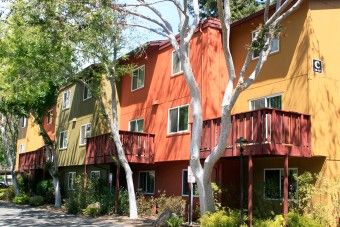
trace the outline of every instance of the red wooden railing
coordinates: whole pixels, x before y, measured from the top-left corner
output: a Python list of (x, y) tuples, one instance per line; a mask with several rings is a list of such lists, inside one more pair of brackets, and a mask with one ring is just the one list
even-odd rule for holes
[[(119, 131), (121, 140), (126, 156), (127, 160), (132, 163), (153, 163), (154, 151), (154, 134), (142, 133), (126, 131)], [(114, 161), (114, 157), (116, 157), (116, 147), (113, 140), (109, 134), (104, 134), (98, 136), (92, 137), (87, 139), (86, 153), (85, 164), (97, 164), (110, 163)]]
[[(293, 112), (271, 109), (266, 108), (232, 115), (232, 125), (227, 142), (227, 147), (224, 156), (239, 156), (239, 149), (236, 147), (235, 142), (239, 137), (243, 137), (249, 142), (245, 147), (245, 154), (250, 152), (255, 155), (284, 155), (308, 157), (311, 156), (311, 123), (309, 115)], [(207, 120), (203, 122), (203, 127), (201, 147), (201, 157), (206, 157), (216, 145), (220, 134), (221, 121), (220, 117), (215, 119)]]
[(20, 172), (27, 171), (35, 169), (42, 169), (45, 167), (46, 159), (44, 152), (44, 147), (42, 147), (34, 151), (30, 152), (23, 153), (19, 154), (19, 170)]

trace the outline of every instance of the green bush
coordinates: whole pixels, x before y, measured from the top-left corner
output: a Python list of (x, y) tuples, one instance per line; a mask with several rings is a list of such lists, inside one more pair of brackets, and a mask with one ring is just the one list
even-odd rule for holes
[(279, 227), (284, 226), (285, 221), (282, 215), (277, 215), (273, 218), (275, 219), (256, 220), (255, 219), (253, 227)]
[(183, 222), (183, 218), (177, 216), (177, 215), (173, 215), (168, 219), (166, 221), (167, 226), (172, 227), (178, 227), (182, 225), (184, 221)]
[(6, 199), (5, 194), (6, 196), (6, 190), (8, 189), (0, 189), (0, 200), (5, 200)]
[(212, 213), (207, 212), (199, 219), (200, 225), (203, 227), (213, 227), (217, 226), (224, 227), (233, 227), (240, 226), (239, 212), (232, 210), (224, 211), (226, 210), (219, 210), (219, 211)]
[(126, 215), (129, 214), (129, 207), (128, 194), (127, 190), (122, 188), (121, 190), (120, 188), (119, 197), (119, 202), (118, 213), (122, 215)]
[(97, 202), (95, 203), (89, 204), (86, 208), (82, 210), (83, 214), (87, 216), (94, 217), (98, 216), (100, 212), (101, 209), (100, 204), (101, 203)]
[(186, 204), (185, 200), (183, 200), (181, 196), (166, 196), (165, 192), (164, 192), (157, 197), (155, 198), (153, 204), (156, 204), (157, 208), (157, 213), (160, 214), (164, 212), (162, 211), (168, 210), (172, 211), (171, 212), (176, 214), (177, 216), (182, 217), (185, 215), (185, 204)]
[(79, 204), (76, 198), (75, 199), (75, 195), (70, 195), (65, 204), (66, 209), (67, 213), (72, 214), (78, 214), (80, 210)]
[(4, 189), (2, 189), (2, 193), (0, 191), (0, 194), (3, 194), (2, 197), (4, 198), (0, 198), (1, 199), (7, 200), (8, 201), (12, 201), (14, 199), (15, 195), (15, 190), (13, 186), (9, 187)]
[(42, 180), (44, 181), (40, 181), (37, 185), (36, 191), (37, 195), (43, 196), (46, 202), (49, 203), (53, 203), (54, 201), (54, 188), (52, 180)]
[(28, 179), (27, 175), (23, 174), (22, 175), (18, 175), (17, 178), (17, 182), (20, 193), (27, 193), (29, 188), (28, 185)]
[(22, 195), (15, 196), (13, 200), (13, 203), (22, 205), (23, 204), (28, 204), (29, 200), (29, 196), (26, 194), (20, 194)]
[(318, 222), (315, 220), (311, 218), (306, 216), (302, 216), (296, 213), (289, 213), (288, 215), (287, 226), (290, 227), (320, 227), (324, 226), (322, 225)]
[(29, 198), (29, 205), (34, 206), (40, 206), (44, 204), (44, 197), (40, 196), (33, 196)]

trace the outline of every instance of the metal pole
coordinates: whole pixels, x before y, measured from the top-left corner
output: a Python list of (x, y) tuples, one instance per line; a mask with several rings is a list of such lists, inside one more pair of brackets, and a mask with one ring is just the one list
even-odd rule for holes
[(241, 144), (240, 149), (240, 220), (243, 225), (243, 198), (244, 194), (243, 189), (243, 147)]

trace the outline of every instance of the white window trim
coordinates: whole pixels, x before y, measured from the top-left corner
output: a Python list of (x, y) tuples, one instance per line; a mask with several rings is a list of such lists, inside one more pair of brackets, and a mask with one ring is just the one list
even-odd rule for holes
[[(70, 108), (71, 104), (71, 90), (69, 89), (65, 91), (62, 93), (62, 110), (66, 110)], [(65, 100), (64, 99), (65, 95), (63, 94), (68, 93), (69, 93), (69, 101), (68, 106), (65, 106), (64, 108), (64, 104)]]
[[(86, 128), (89, 124), (90, 126), (90, 135), (92, 132), (92, 127), (91, 123), (87, 123), (80, 126), (79, 143), (79, 146), (85, 146), (87, 142), (86, 140), (85, 140), (86, 142), (82, 144), (81, 142), (82, 138), (81, 137), (81, 132), (83, 131), (81, 131), (83, 126), (85, 126), (85, 135), (86, 133)], [(87, 138), (83, 138), (85, 139)]]
[[(275, 51), (270, 51), (268, 55), (274, 54), (280, 52), (280, 36), (279, 34), (277, 38), (278, 40), (278, 49)], [(258, 59), (260, 57), (258, 56), (254, 57), (254, 50), (252, 53), (252, 60)], [(253, 40), (253, 35), (256, 31), (257, 33), (257, 30), (253, 31), (251, 33), (251, 43)], [(271, 49), (271, 46), (270, 47)]]
[[(185, 172), (186, 171), (188, 175), (188, 169), (182, 169), (182, 176), (181, 180), (182, 184), (181, 186), (182, 190), (181, 191), (181, 195), (184, 197), (188, 197), (189, 195), (184, 194), (184, 189), (183, 180)], [(199, 194), (195, 195), (194, 193), (193, 196), (194, 197), (199, 197)], [(187, 184), (189, 184), (188, 182)]]
[[(53, 112), (51, 109), (49, 112), (48, 110), (47, 123), (48, 124), (52, 124), (53, 122)], [(49, 121), (50, 118), (51, 121)]]
[[(189, 121), (190, 112), (190, 108), (189, 104), (185, 104), (185, 105), (178, 106), (171, 108), (168, 109), (168, 120), (167, 124), (168, 122), (167, 133), (169, 135), (180, 134), (184, 133), (189, 132), (190, 128), (189, 130)], [(188, 106), (188, 129), (186, 130), (179, 131), (175, 132), (170, 132), (170, 111), (174, 109), (178, 109), (182, 107), (185, 107)], [(179, 110), (178, 112), (178, 121), (179, 119)]]
[[(75, 182), (76, 172), (68, 172), (68, 180), (67, 178), (68, 182), (68, 190), (75, 190), (74, 186)], [(71, 186), (70, 183), (70, 175), (73, 175), (72, 180), (72, 188), (69, 186)]]
[(99, 177), (98, 178), (102, 177), (101, 176), (101, 172), (98, 170), (94, 170), (90, 172), (90, 176), (92, 176), (92, 173), (98, 173)]
[[(257, 98), (249, 99), (248, 102), (249, 110), (252, 111), (252, 109), (251, 102), (257, 100), (261, 99), (265, 99), (265, 106), (268, 106), (267, 99), (270, 98), (278, 96), (281, 96), (282, 100), (283, 98), (283, 92), (279, 92), (281, 93), (276, 93), (271, 95), (258, 97)], [(283, 102), (281, 102), (281, 108), (284, 109), (283, 106)], [(269, 107), (264, 107), (267, 108)]]
[[(92, 94), (90, 90), (90, 87), (88, 85), (84, 84), (83, 89), (83, 101), (84, 101), (88, 100), (92, 98)], [(84, 96), (86, 87), (88, 90), (88, 95), (90, 92), (90, 96), (85, 98)]]
[[(145, 80), (146, 74), (145, 69), (145, 65), (142, 65), (133, 70), (131, 78), (131, 92), (139, 90), (144, 88), (145, 86)], [(133, 89), (133, 72), (140, 69), (140, 68), (144, 68), (144, 75), (143, 86), (139, 87), (135, 89)]]
[(19, 151), (20, 155), (21, 153), (25, 153), (25, 145), (24, 144), (20, 144), (19, 147)]
[[(284, 170), (284, 168), (264, 168), (263, 171), (263, 180), (264, 186), (265, 188), (265, 171), (268, 170), (279, 170), (281, 175), (281, 170), (285, 171)], [(273, 198), (267, 198), (265, 195), (265, 189), (264, 187), (263, 190), (263, 199), (266, 200), (277, 201), (281, 201), (284, 199), (282, 198), (275, 199)], [(298, 168), (296, 167), (291, 167), (293, 168), (288, 168), (288, 173), (289, 175), (289, 170), (296, 170), (296, 171), (298, 175)], [(281, 191), (281, 179), (279, 182), (279, 187)], [(298, 191), (298, 183), (297, 181), (297, 186), (296, 190)], [(289, 201), (293, 201), (295, 199), (288, 199)]]
[[(68, 146), (68, 130), (63, 130), (65, 131), (61, 131), (59, 134), (58, 142), (59, 144), (59, 150), (66, 150)], [(60, 138), (62, 133), (65, 133), (66, 131), (66, 136), (67, 140), (66, 147), (60, 147)]]
[(138, 174), (138, 189), (140, 189), (140, 174), (143, 173), (153, 173), (154, 177), (155, 175), (153, 189), (153, 193), (144, 192), (140, 192), (146, 195), (153, 195), (155, 194), (155, 190), (156, 180), (155, 170), (141, 170), (143, 171), (139, 171)]
[(131, 127), (130, 123), (136, 121), (137, 124), (137, 121), (143, 120), (143, 128), (142, 132), (144, 132), (144, 122), (145, 124), (144, 118), (136, 118), (138, 119), (133, 119), (129, 121), (128, 126), (128, 131), (131, 131)]
[[(174, 50), (172, 51), (171, 60), (171, 77), (173, 77), (177, 76), (181, 74), (183, 74), (183, 69), (178, 72), (174, 73), (173, 70), (173, 64), (174, 64), (173, 60), (173, 56), (176, 51)], [(181, 60), (180, 63), (180, 69), (183, 68), (182, 65)]]
[[(19, 123), (21, 123), (21, 128), (26, 128), (28, 123), (28, 121), (27, 117), (22, 117), (21, 119), (24, 121)], [(22, 124), (23, 123), (25, 124)]]

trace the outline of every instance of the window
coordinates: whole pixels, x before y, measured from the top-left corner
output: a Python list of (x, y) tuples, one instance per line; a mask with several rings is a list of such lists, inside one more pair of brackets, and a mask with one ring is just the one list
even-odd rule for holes
[(90, 137), (91, 135), (91, 125), (89, 122), (88, 124), (82, 125), (80, 129), (80, 134), (79, 145), (85, 145), (86, 143), (86, 139)]
[(136, 120), (131, 120), (129, 123), (129, 131), (136, 132), (143, 132), (144, 130), (144, 119), (134, 119)]
[(139, 172), (139, 186), (138, 188), (141, 193), (148, 194), (154, 194), (155, 186), (155, 172), (153, 171), (143, 171)]
[(90, 89), (88, 85), (84, 85), (83, 94), (83, 100), (86, 100), (92, 98), (92, 94)]
[(96, 180), (100, 179), (100, 171), (92, 171), (91, 170), (90, 177), (92, 180)]
[(182, 72), (183, 71), (182, 69), (182, 65), (180, 59), (180, 58), (177, 51), (173, 51), (172, 54), (172, 75), (174, 75)]
[(170, 109), (169, 112), (169, 117), (168, 121), (169, 125), (168, 131), (169, 133), (173, 133), (187, 131), (188, 129), (188, 116), (189, 106), (187, 105), (183, 106), (182, 106)]
[[(188, 196), (190, 194), (190, 190), (188, 180), (188, 173), (187, 169), (184, 169), (182, 172), (182, 195), (184, 196)], [(198, 196), (198, 192), (197, 183), (193, 183), (193, 194), (194, 196)]]
[(49, 112), (48, 110), (47, 117), (47, 124), (52, 124), (53, 120), (53, 113), (51, 109)]
[(264, 97), (250, 101), (250, 109), (253, 110), (264, 108), (267, 108), (282, 109), (282, 95), (274, 95), (276, 96), (272, 96)]
[(25, 151), (25, 145), (24, 144), (20, 144), (19, 147), (19, 153), (24, 153)]
[(133, 91), (144, 87), (145, 73), (145, 66), (141, 66), (133, 71), (132, 79), (131, 90)]
[[(277, 37), (273, 37), (272, 41), (271, 42), (270, 48), (270, 53), (274, 53), (279, 51), (279, 38)], [(252, 58), (254, 59), (258, 57), (259, 57), (260, 52), (258, 51), (253, 51), (253, 53)], [(254, 40), (256, 33), (256, 31), (252, 32), (252, 40)]]
[(76, 174), (76, 172), (68, 172), (68, 190), (74, 190), (74, 185)]
[(70, 101), (71, 91), (69, 90), (65, 91), (63, 93), (63, 98), (62, 109), (66, 109), (70, 107)]
[(59, 142), (59, 149), (66, 149), (67, 147), (68, 140), (67, 135), (68, 134), (67, 131), (62, 131), (61, 133), (60, 131)]
[[(281, 199), (283, 198), (284, 188), (284, 171), (281, 167), (281, 169), (265, 169), (264, 172), (264, 183), (265, 181), (264, 190), (264, 198), (267, 199)], [(294, 176), (297, 175), (298, 171), (296, 168), (289, 169), (288, 178), (288, 189), (289, 199), (296, 199), (297, 197), (297, 182)]]
[(27, 118), (25, 117), (21, 117), (20, 120), (20, 124), (22, 128), (28, 127), (27, 126)]

